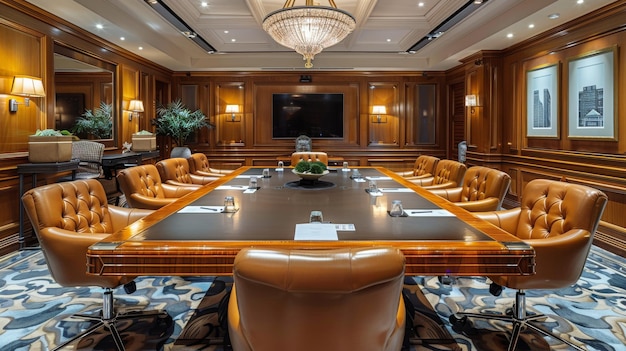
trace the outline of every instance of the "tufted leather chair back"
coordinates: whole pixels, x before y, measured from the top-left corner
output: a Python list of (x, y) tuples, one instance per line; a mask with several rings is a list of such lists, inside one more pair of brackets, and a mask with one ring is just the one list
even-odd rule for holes
[(177, 182), (189, 184), (193, 184), (190, 174), (188, 161), (184, 158), (168, 158), (160, 161), (156, 163), (156, 167), (158, 171), (161, 181), (165, 182), (168, 180), (173, 180)]
[(210, 172), (210, 165), (208, 159), (204, 153), (193, 153), (187, 161), (188, 161), (190, 173), (194, 173), (198, 171), (209, 172)]
[(113, 216), (107, 203), (107, 198), (102, 185), (95, 179), (87, 179), (46, 185), (28, 190), (22, 197), (23, 204), (45, 256), (52, 276), (58, 284), (65, 286), (97, 286), (113, 288), (132, 280), (133, 277), (98, 276), (86, 274), (86, 251), (89, 246), (103, 239), (128, 224), (129, 214)]
[(490, 210), (497, 210), (501, 207), (503, 200), (510, 185), (511, 179), (507, 173), (496, 169), (479, 166), (472, 166), (465, 173), (462, 183), (461, 197), (460, 201), (464, 202), (482, 200), (490, 198), (498, 199), (497, 205)]
[(137, 207), (131, 202), (132, 198), (127, 194), (138, 193), (146, 197), (157, 198), (165, 198), (160, 176), (155, 165), (147, 164), (123, 169), (118, 172), (117, 178), (121, 188), (126, 197), (126, 199), (132, 207)]
[(434, 178), (432, 184), (436, 185), (451, 182), (450, 187), (455, 187), (460, 185), (462, 181), (467, 168), (465, 164), (452, 160), (440, 160), (437, 164), (434, 174)]
[(596, 189), (581, 185), (564, 182), (541, 179), (530, 181), (525, 187), (520, 205), (521, 211), (515, 235), (522, 239), (540, 239), (558, 236), (572, 230), (584, 230), (593, 234), (596, 230), (607, 199), (605, 194)]
[(414, 169), (413, 176), (422, 176), (434, 173), (436, 167), (439, 161), (439, 158), (431, 156), (425, 155), (420, 155), (416, 160), (414, 165)]
[(299, 250), (248, 248), (241, 250), (235, 259), (233, 271), (234, 285), (230, 298), (228, 312), (229, 334), (233, 348), (238, 351), (291, 350), (308, 351), (333, 350), (400, 350), (402, 346), (406, 313), (402, 295), (404, 272), (404, 256), (398, 249), (380, 248), (346, 248), (330, 250)]
[(295, 166), (299, 162), (302, 160), (309, 161), (318, 161), (328, 165), (328, 157), (326, 153), (322, 152), (293, 152), (291, 158), (291, 166)]

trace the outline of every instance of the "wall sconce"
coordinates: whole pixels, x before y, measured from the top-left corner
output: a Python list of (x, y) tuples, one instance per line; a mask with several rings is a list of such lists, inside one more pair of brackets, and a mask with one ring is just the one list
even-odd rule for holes
[(144, 112), (144, 109), (143, 104), (141, 100), (131, 100), (129, 104), (128, 110), (132, 112), (130, 113), (129, 114), (129, 121), (132, 121), (133, 117), (136, 116), (138, 117), (138, 113), (140, 112)]
[(386, 106), (382, 105), (376, 105), (372, 106), (372, 114), (377, 115), (372, 117), (372, 123), (387, 123), (387, 117), (385, 116), (380, 116), (386, 114)]
[(229, 114), (228, 113), (232, 114), (230, 119), (226, 119), (227, 122), (238, 122), (241, 120), (239, 116), (235, 115), (240, 112), (239, 109), (239, 105), (226, 105), (225, 112), (225, 113)]
[(477, 101), (477, 96), (472, 94), (470, 95), (466, 95), (465, 98), (465, 106), (467, 107), (471, 107), (471, 108), (470, 112), (473, 114), (475, 112), (474, 107), (478, 106)]
[[(11, 95), (25, 96), (23, 104), (27, 107), (29, 107), (30, 97), (46, 97), (43, 85), (41, 79), (36, 77), (18, 75), (14, 77), (11, 91)], [(14, 99), (9, 99), (9, 112), (17, 112), (19, 103)]]

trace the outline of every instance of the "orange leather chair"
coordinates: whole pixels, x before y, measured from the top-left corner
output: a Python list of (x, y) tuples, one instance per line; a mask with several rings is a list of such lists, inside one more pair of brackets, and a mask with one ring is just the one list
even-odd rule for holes
[(118, 172), (117, 179), (121, 189), (125, 196), (126, 200), (130, 207), (149, 209), (158, 209), (197, 189), (194, 188), (167, 184), (162, 183), (159, 174), (155, 165), (147, 164), (123, 169)]
[(210, 167), (208, 159), (204, 153), (193, 153), (187, 160), (189, 165), (189, 169), (192, 174), (204, 176), (216, 177), (220, 177), (233, 172), (233, 170), (223, 169), (218, 169)]
[(190, 171), (188, 160), (184, 158), (170, 158), (159, 161), (155, 164), (162, 182), (178, 186), (188, 186), (196, 189), (206, 184), (208, 184), (219, 178), (215, 176), (208, 176), (192, 174)]
[(395, 172), (399, 175), (408, 179), (418, 179), (422, 178), (433, 177), (436, 167), (440, 159), (436, 157), (432, 156), (424, 155), (420, 155), (416, 160), (414, 164), (413, 170), (409, 171), (399, 172)]
[(525, 276), (489, 276), (493, 282), (490, 291), (495, 295), (499, 295), (503, 286), (517, 290), (515, 304), (510, 315), (490, 313), (484, 314), (463, 312), (449, 317), (455, 330), (468, 330), (468, 317), (500, 320), (514, 323), (508, 350), (515, 349), (522, 328), (528, 328), (559, 340), (579, 350), (583, 350), (570, 341), (543, 329), (533, 323), (534, 320), (545, 318), (543, 314), (528, 315), (526, 309), (525, 289), (562, 289), (576, 283), (582, 273), (592, 242), (607, 201), (607, 196), (599, 190), (582, 185), (550, 180), (538, 179), (530, 181), (525, 187), (522, 196), (520, 207), (512, 209), (492, 212), (478, 213), (478, 216), (498, 226), (521, 239), (527, 244), (533, 247), (536, 253), (536, 274)]
[(328, 165), (328, 157), (326, 153), (322, 152), (316, 152), (310, 151), (312, 152), (296, 152), (292, 153), (291, 160), (291, 165), (292, 167), (302, 160), (309, 161), (318, 161)]
[(397, 249), (378, 247), (374, 248), (347, 248), (328, 250), (302, 250), (247, 248), (240, 251), (234, 262), (234, 284), (228, 305), (228, 325), (231, 344), (234, 351), (266, 351), (287, 350), (310, 351), (343, 351), (348, 350), (371, 351), (400, 351), (404, 337), (406, 312), (402, 295), (404, 272), (404, 255)]
[(502, 203), (510, 185), (511, 179), (507, 173), (496, 169), (479, 166), (472, 166), (465, 173), (461, 186), (443, 189), (433, 189), (431, 192), (442, 197), (460, 207), (472, 212), (485, 211), (493, 211), (501, 209)]
[(167, 316), (167, 312), (159, 311), (134, 312), (127, 314), (117, 314), (114, 309), (113, 289), (123, 285), (128, 294), (135, 291), (135, 287), (132, 276), (108, 276), (90, 275), (86, 273), (86, 256), (88, 247), (102, 240), (113, 233), (153, 212), (149, 210), (124, 208), (108, 205), (104, 189), (97, 179), (87, 179), (46, 185), (28, 190), (22, 197), (25, 211), (30, 220), (46, 260), (51, 275), (58, 284), (65, 287), (96, 286), (104, 288), (102, 312), (98, 315), (75, 315), (78, 317), (98, 321), (96, 325), (59, 346), (60, 348), (86, 336), (95, 330), (102, 329), (112, 334), (118, 350), (124, 349), (115, 321), (150, 316)]
[(439, 189), (457, 187), (462, 181), (467, 168), (465, 164), (452, 160), (440, 160), (436, 165), (434, 173), (432, 177), (412, 179), (410, 181), (427, 189)]

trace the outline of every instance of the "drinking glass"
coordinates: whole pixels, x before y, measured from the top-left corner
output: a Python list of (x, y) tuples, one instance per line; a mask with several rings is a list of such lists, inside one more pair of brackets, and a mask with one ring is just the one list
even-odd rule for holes
[(375, 180), (370, 180), (369, 183), (369, 192), (372, 193), (376, 193), (378, 192), (377, 183)]
[(284, 165), (283, 161), (278, 161), (278, 165), (276, 171), (283, 171)]
[(249, 182), (249, 189), (257, 189), (258, 187), (258, 181), (256, 176), (252, 176), (254, 177), (250, 177)]
[(233, 196), (226, 196), (224, 200), (224, 211), (225, 213), (229, 213), (236, 212), (236, 208)]
[(342, 171), (346, 172), (350, 169), (348, 169), (349, 165), (348, 162), (343, 162)]
[(269, 168), (265, 168), (264, 170), (263, 168), (262, 174), (263, 178), (268, 178), (270, 177), (270, 173)]
[(310, 216), (310, 221), (311, 223), (318, 222), (320, 223), (323, 222), (323, 215), (321, 211), (311, 211)]
[(392, 206), (390, 212), (389, 211), (390, 216), (397, 217), (401, 216), (405, 213), (404, 212), (401, 200), (393, 200), (392, 202)]

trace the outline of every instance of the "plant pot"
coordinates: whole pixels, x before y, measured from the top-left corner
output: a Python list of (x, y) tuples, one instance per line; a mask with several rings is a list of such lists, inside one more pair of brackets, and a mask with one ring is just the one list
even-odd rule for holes
[(29, 148), (29, 162), (34, 163), (42, 163), (65, 162), (70, 161), (72, 157), (72, 136), (29, 136), (29, 140), (28, 144)]
[(174, 147), (171, 152), (170, 154), (170, 158), (183, 158), (187, 159), (192, 156), (191, 155), (191, 150), (187, 147), (182, 146), (184, 147)]

